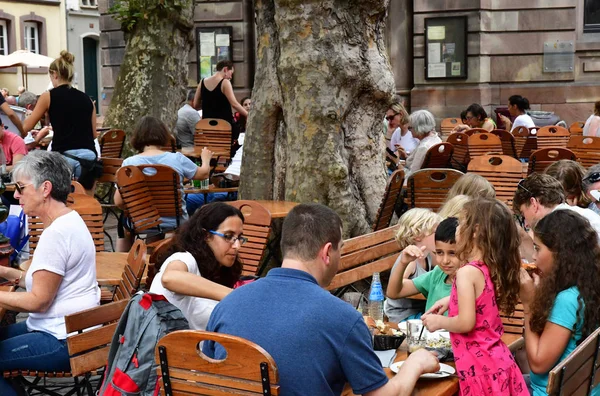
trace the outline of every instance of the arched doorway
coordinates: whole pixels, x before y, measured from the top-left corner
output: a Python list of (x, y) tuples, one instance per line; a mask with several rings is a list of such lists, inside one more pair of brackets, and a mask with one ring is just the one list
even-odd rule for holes
[(97, 55), (98, 45), (98, 41), (91, 37), (83, 37), (83, 50), (84, 72), (84, 79), (85, 93), (89, 95), (96, 104), (96, 110), (98, 111), (99, 107), (98, 96), (98, 60)]

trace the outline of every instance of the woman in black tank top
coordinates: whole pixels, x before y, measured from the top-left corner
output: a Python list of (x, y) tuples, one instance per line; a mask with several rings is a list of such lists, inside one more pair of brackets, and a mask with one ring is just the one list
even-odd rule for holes
[[(96, 111), (95, 106), (90, 97), (84, 93), (71, 86), (74, 73), (74, 56), (66, 51), (62, 51), (60, 56), (49, 66), (49, 74), (54, 88), (50, 91), (46, 92), (41, 95), (33, 112), (24, 122), (25, 130), (29, 131), (43, 116), (48, 111), (54, 135), (52, 143), (52, 150), (63, 154), (72, 167), (74, 176), (78, 178), (81, 174), (81, 165), (78, 160), (68, 156), (71, 156), (86, 160), (95, 160), (98, 155), (95, 148), (94, 140), (96, 136)], [(93, 186), (86, 182), (85, 188), (89, 189)]]

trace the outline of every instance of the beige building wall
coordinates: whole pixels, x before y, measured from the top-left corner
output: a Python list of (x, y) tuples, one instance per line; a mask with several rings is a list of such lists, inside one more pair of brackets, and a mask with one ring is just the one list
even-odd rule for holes
[[(18, 1), (0, 1), (0, 19), (5, 19), (11, 25), (8, 29), (8, 35), (9, 53), (25, 48), (22, 42), (23, 30), (22, 21), (29, 18), (34, 19), (39, 25), (40, 47), (43, 55), (55, 58), (59, 56), (60, 51), (67, 48), (66, 35), (66, 21), (64, 0), (59, 1), (39, 0), (35, 1), (22, 0)], [(46, 90), (50, 81), (48, 77), (47, 68), (28, 68), (28, 90), (36, 94), (41, 94)], [(0, 86), (9, 88), (10, 93), (16, 93), (18, 86), (22, 85), (21, 67), (16, 68), (0, 69)]]
[[(479, 103), (491, 114), (494, 107), (506, 106), (508, 98), (515, 93), (528, 97), (533, 110), (554, 111), (569, 124), (575, 121), (584, 121), (593, 111), (593, 102), (600, 99), (600, 33), (583, 33), (583, 0), (470, 0), (413, 0), (413, 45), (414, 86), (411, 91), (411, 110), (424, 109), (430, 110), (438, 120), (447, 117), (455, 117), (471, 103)], [(424, 80), (425, 59), (424, 19), (429, 17), (466, 15), (468, 19), (468, 78), (464, 80)], [(571, 41), (574, 45), (574, 70), (566, 73), (548, 73), (543, 70), (544, 42)]]

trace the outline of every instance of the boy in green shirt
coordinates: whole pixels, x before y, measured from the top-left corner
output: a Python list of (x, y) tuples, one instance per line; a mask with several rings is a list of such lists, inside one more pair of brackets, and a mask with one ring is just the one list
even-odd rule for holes
[(413, 279), (404, 279), (403, 275), (407, 267), (411, 262), (424, 257), (423, 248), (411, 245), (403, 249), (401, 261), (392, 271), (386, 293), (388, 298), (404, 298), (421, 293), (427, 298), (425, 311), (429, 310), (437, 301), (450, 295), (453, 280), (460, 265), (459, 261), (455, 254), (456, 243), (455, 234), (458, 223), (457, 218), (451, 217), (442, 221), (438, 226), (435, 232), (435, 248), (434, 254), (437, 265), (434, 269)]

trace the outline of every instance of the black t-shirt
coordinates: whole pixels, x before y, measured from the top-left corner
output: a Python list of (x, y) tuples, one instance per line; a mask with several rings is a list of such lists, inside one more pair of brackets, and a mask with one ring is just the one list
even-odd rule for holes
[(54, 134), (52, 145), (52, 150), (62, 153), (68, 150), (79, 149), (88, 149), (96, 153), (94, 142), (94, 136), (91, 119), (94, 109), (92, 101), (88, 95), (66, 84), (55, 88), (50, 91), (50, 102), (49, 115)]

